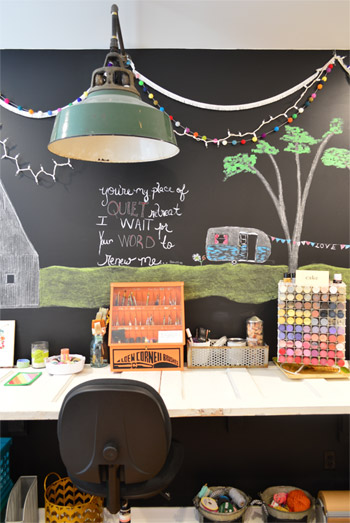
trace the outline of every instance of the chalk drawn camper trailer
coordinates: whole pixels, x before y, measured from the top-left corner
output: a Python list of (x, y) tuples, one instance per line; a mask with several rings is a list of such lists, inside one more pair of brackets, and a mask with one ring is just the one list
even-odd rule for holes
[(222, 227), (215, 227), (208, 229), (206, 240), (206, 256), (209, 261), (229, 261), (234, 264), (240, 262), (263, 263), (269, 258), (271, 251), (271, 243), (269, 237), (263, 231), (253, 228), (247, 228), (232, 226), (226, 226)]

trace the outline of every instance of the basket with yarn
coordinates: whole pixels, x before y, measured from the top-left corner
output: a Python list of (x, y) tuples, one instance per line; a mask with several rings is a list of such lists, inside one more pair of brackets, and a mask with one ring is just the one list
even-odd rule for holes
[(246, 510), (251, 499), (249, 496), (239, 489), (233, 487), (213, 486), (209, 487), (204, 485), (193, 500), (195, 506), (203, 517), (207, 520), (217, 522), (231, 522), (240, 518)]
[(275, 486), (267, 489), (263, 492), (259, 494), (266, 507), (268, 513), (278, 519), (288, 520), (300, 520), (309, 515), (314, 505), (314, 498), (306, 491), (297, 487), (291, 486)]

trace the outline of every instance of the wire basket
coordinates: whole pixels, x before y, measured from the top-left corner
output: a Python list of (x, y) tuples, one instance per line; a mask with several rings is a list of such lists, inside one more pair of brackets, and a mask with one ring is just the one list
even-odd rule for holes
[[(79, 523), (103, 523), (103, 498), (81, 492), (72, 482), (69, 477), (61, 478), (57, 473), (49, 473), (44, 480), (45, 502), (45, 522), (48, 523)], [(60, 478), (47, 486), (47, 480), (52, 474)]]
[(187, 364), (188, 368), (234, 368), (241, 367), (245, 368), (264, 367), (268, 367), (269, 349), (268, 345), (253, 347), (219, 347), (203, 346), (197, 347), (190, 344), (187, 347)]
[(10, 476), (10, 454), (9, 449), (12, 443), (12, 438), (4, 437), (0, 439), (0, 516), (2, 511), (6, 505), (9, 493), (13, 485)]
[[(265, 489), (260, 495), (260, 496), (266, 507), (270, 515), (271, 515), (278, 519), (285, 520), (300, 520), (304, 518), (310, 514), (314, 506), (314, 498), (306, 491), (298, 487), (290, 486), (276, 486)], [(301, 491), (309, 498), (311, 503), (310, 508), (304, 511), (296, 512), (284, 512), (269, 506), (273, 498), (274, 494), (281, 492), (289, 492), (296, 489)]]

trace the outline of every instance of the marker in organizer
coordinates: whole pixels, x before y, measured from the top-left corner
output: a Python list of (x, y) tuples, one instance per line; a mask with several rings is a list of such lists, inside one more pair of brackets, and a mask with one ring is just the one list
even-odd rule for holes
[(189, 328), (186, 328), (186, 334), (191, 344), (193, 341), (193, 340), (191, 332)]
[(69, 348), (62, 348), (60, 353), (61, 355), (61, 363), (68, 363), (70, 361), (69, 352)]

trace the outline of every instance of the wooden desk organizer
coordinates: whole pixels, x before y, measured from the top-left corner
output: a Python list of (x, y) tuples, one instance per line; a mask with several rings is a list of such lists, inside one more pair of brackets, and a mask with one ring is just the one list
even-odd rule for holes
[(110, 306), (110, 324), (109, 331), (110, 363), (112, 371), (131, 370), (164, 370), (173, 369), (178, 370), (183, 368), (183, 356), (185, 341), (184, 300), (184, 282), (122, 282), (120, 283), (111, 283)]

